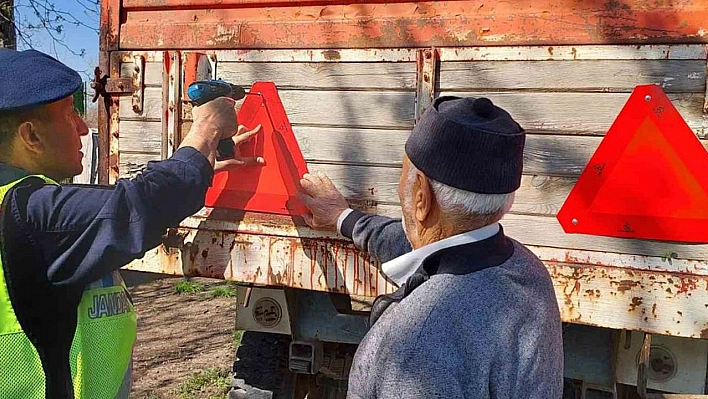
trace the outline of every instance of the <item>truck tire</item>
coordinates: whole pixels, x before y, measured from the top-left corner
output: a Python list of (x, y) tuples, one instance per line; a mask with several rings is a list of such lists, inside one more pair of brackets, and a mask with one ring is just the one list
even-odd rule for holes
[(229, 399), (294, 399), (295, 375), (288, 370), (288, 358), (290, 337), (286, 335), (247, 331), (243, 335), (240, 345), (236, 352), (236, 359), (234, 363), (232, 385), (229, 395)]

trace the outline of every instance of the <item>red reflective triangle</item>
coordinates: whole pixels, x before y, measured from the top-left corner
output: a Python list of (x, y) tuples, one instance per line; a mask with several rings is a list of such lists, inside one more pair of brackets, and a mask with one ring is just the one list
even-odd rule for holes
[(708, 153), (660, 87), (656, 85), (637, 86), (594, 154), (557, 215), (558, 220), (566, 232), (617, 237), (703, 243), (708, 242)]
[(297, 197), (297, 191), (300, 179), (308, 170), (304, 159), (293, 132), (275, 85), (271, 82), (255, 82), (238, 113), (238, 122), (250, 129), (262, 124), (260, 132), (249, 141), (240, 147), (241, 155), (246, 157), (261, 156), (267, 163), (263, 166), (238, 167), (215, 174), (212, 185), (206, 193), (206, 206), (291, 215), (303, 215), (307, 210)]

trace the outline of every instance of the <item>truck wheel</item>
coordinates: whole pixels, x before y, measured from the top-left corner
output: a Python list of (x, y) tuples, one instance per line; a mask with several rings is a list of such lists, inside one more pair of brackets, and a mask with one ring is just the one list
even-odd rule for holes
[(236, 352), (236, 358), (233, 369), (232, 387), (228, 399), (294, 399), (294, 393), (295, 375), (288, 370), (288, 358), (290, 337), (286, 335), (247, 331), (243, 335), (240, 345)]

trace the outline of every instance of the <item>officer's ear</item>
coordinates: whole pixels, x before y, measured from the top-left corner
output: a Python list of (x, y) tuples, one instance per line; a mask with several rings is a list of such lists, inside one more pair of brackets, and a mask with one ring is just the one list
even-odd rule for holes
[(38, 125), (37, 121), (25, 121), (20, 123), (17, 130), (18, 136), (17, 135), (18, 144), (27, 150), (34, 153), (42, 153), (44, 148), (41, 137), (38, 133)]

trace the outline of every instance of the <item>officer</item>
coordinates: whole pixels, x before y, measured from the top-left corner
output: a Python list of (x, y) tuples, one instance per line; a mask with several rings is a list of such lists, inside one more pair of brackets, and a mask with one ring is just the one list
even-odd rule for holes
[[(87, 126), (74, 110), (72, 95), (83, 83), (77, 73), (55, 59), (36, 51), (0, 50), (0, 367), (0, 398), (127, 398), (130, 388), (131, 356), (136, 334), (136, 316), (126, 288), (117, 272), (119, 268), (158, 245), (165, 230), (202, 208), (214, 172), (215, 150), (220, 139), (234, 136), (237, 126), (233, 99), (221, 98), (195, 109), (193, 126), (171, 159), (152, 163), (133, 180), (119, 180), (114, 188), (90, 186), (60, 186), (56, 182), (82, 172), (81, 136), (88, 134)], [(235, 144), (246, 141), (256, 130), (234, 137)], [(258, 163), (255, 159), (232, 160), (237, 164)]]

